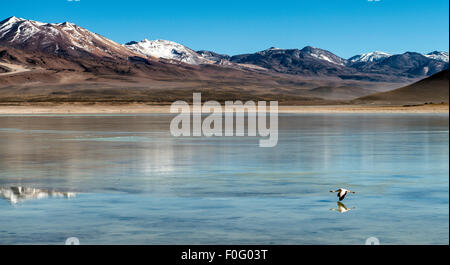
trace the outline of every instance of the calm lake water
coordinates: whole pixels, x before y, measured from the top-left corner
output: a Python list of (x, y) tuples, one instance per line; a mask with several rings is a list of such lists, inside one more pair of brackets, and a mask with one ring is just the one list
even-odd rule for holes
[[(449, 116), (433, 114), (320, 114), (280, 115), (278, 145), (273, 148), (260, 148), (256, 137), (176, 138), (169, 134), (170, 115), (151, 115), (21, 116), (0, 116), (0, 244), (64, 244), (67, 237), (77, 237), (82, 244), (364, 244), (368, 237), (377, 237), (382, 244), (449, 244)], [(336, 195), (328, 190), (345, 187), (358, 192), (347, 196), (343, 202), (345, 207), (337, 205)]]

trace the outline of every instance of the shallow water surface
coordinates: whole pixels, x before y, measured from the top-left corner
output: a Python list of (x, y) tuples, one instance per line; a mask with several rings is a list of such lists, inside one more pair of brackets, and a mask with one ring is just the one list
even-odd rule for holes
[[(319, 114), (279, 115), (279, 144), (273, 148), (260, 148), (256, 137), (197, 137), (175, 138), (169, 132), (170, 115), (154, 114), (150, 115), (96, 115), (0, 116), (0, 244), (63, 244), (67, 237), (78, 237), (82, 244), (363, 244), (368, 237), (377, 237), (382, 244), (449, 244), (449, 146), (448, 115), (434, 114)], [(345, 208), (336, 204), (336, 195), (328, 190), (344, 187), (357, 191), (343, 200)]]

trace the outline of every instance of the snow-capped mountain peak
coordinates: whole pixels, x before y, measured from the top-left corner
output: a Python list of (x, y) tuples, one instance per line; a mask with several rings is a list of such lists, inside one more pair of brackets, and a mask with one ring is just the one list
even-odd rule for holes
[(3, 28), (3, 26), (11, 25), (18, 22), (23, 21), (25, 21), (25, 19), (20, 18), (13, 16), (11, 17), (10, 17), (0, 22)]
[(213, 62), (203, 57), (196, 52), (181, 44), (172, 41), (157, 39), (159, 40), (151, 40), (145, 39), (139, 42), (132, 41), (123, 46), (130, 50), (141, 54), (147, 56), (166, 59), (195, 65), (202, 64), (208, 64)]
[(449, 54), (448, 52), (438, 51), (434, 51), (424, 55), (425, 56), (429, 58), (444, 62), (448, 63), (449, 61)]
[(74, 56), (78, 57), (88, 54), (103, 57), (126, 57), (136, 55), (123, 47), (119, 44), (93, 32), (69, 22), (59, 23), (46, 23), (14, 17), (11, 17), (0, 22), (0, 44), (28, 50), (38, 51), (42, 51), (50, 53)]
[(363, 62), (373, 62), (380, 61), (391, 56), (391, 54), (385, 52), (379, 51), (375, 51), (373, 52), (365, 53), (363, 54), (354, 56), (348, 59), (350, 63)]

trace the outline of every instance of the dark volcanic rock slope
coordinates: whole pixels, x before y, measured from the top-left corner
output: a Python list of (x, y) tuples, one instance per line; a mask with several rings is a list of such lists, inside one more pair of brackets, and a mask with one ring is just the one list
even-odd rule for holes
[(354, 102), (359, 103), (386, 104), (410, 104), (439, 103), (449, 103), (449, 70), (447, 69), (415, 83), (407, 86), (390, 91), (381, 93), (378, 93), (356, 99)]

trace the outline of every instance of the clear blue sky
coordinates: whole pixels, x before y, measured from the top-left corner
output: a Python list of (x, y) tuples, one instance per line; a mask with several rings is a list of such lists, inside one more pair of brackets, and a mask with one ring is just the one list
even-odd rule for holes
[(449, 51), (449, 0), (312, 0), (242, 1), (231, 0), (187, 1), (169, 0), (149, 1), (125, 0), (120, 1), (106, 0), (78, 0), (80, 2), (64, 0), (13, 0), (2, 3), (0, 10), (0, 19), (13, 16), (46, 22), (59, 22), (70, 21), (109, 38), (120, 43), (147, 38), (172, 40), (188, 46), (195, 50), (203, 49), (230, 54), (248, 53), (265, 49), (273, 46), (281, 48), (301, 48), (308, 45), (326, 49), (346, 58), (356, 54), (377, 50), (393, 53), (401, 53), (406, 51), (429, 52), (435, 50)]

